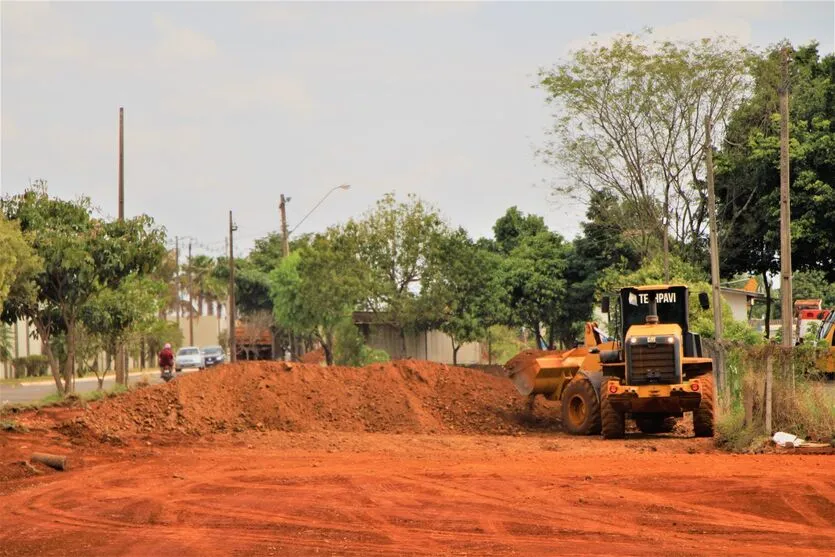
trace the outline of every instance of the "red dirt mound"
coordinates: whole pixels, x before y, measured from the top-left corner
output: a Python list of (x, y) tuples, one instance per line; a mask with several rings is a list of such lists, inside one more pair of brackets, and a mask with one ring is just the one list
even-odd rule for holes
[(321, 348), (308, 352), (302, 355), (299, 359), (300, 363), (315, 364), (320, 364), (325, 362), (325, 354), (323, 349)]
[(265, 429), (292, 431), (321, 431), (326, 430), (419, 433), (449, 432), (472, 433), (510, 433), (523, 428), (526, 403), (508, 380), (478, 371), (419, 361), (408, 360), (377, 364), (362, 368), (334, 367), (276, 362), (249, 362), (223, 366), (209, 371), (180, 377), (170, 383), (141, 389), (94, 405), (65, 427), (70, 434), (81, 434), (87, 430), (99, 437), (116, 437), (147, 432), (177, 431), (188, 434)]

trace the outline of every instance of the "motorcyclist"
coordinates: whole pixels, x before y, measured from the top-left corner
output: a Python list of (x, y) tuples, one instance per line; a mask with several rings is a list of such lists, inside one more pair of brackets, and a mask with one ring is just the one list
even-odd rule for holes
[(174, 355), (170, 343), (166, 343), (163, 348), (160, 352), (158, 357), (159, 365), (162, 372), (166, 369), (172, 369), (174, 365)]

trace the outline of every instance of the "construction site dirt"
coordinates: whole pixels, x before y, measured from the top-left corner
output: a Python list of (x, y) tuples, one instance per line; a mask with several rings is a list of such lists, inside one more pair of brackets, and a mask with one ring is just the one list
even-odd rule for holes
[[(505, 378), (480, 371), (414, 361), (403, 361), (360, 368), (330, 368), (274, 362), (229, 365), (81, 407), (59, 407), (4, 415), (0, 443), (0, 555), (173, 555), (679, 555), (830, 554), (835, 546), (835, 461), (831, 455), (730, 455), (717, 450), (710, 439), (693, 439), (685, 427), (671, 435), (645, 436), (634, 432), (618, 442), (561, 434), (553, 405), (539, 400), (531, 407)], [(67, 456), (68, 470), (57, 471), (29, 459), (36, 452)]]

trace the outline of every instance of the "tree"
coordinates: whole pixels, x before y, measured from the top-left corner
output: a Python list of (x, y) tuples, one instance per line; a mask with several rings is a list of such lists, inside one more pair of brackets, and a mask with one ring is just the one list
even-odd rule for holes
[(522, 239), (518, 246), (502, 261), (501, 270), (504, 287), (507, 293), (510, 316), (507, 324), (528, 327), (535, 333), (538, 346), (545, 345), (541, 325), (545, 323), (549, 332), (548, 346), (553, 348), (556, 338), (556, 322), (563, 309), (566, 296), (567, 286), (564, 274), (570, 247), (560, 235), (549, 231), (545, 231)]
[(822, 299), (823, 308), (835, 308), (835, 283), (831, 283), (826, 280), (826, 274), (822, 271), (814, 270), (812, 271), (801, 271), (793, 273), (792, 280), (792, 291), (794, 299)]
[(311, 245), (289, 255), (271, 275), (274, 309), (277, 324), (296, 333), (305, 334), (312, 333), (324, 350), (327, 365), (333, 365), (335, 332), (340, 323), (350, 317), (361, 295), (363, 277), (353, 249), (348, 245), (349, 239), (336, 227), (315, 238)]
[(394, 194), (389, 193), (377, 202), (375, 209), (368, 211), (361, 220), (348, 222), (344, 230), (352, 253), (356, 253), (367, 279), (363, 305), (379, 317), (385, 317), (398, 331), (401, 341), (401, 357), (406, 354), (405, 335), (406, 330), (420, 330), (438, 319), (434, 306), (422, 297), (422, 282), (427, 271), (437, 257), (441, 238), (449, 233), (438, 212), (413, 195), (409, 195), (406, 202), (397, 203)]
[[(84, 306), (103, 288), (116, 288), (121, 281), (132, 274), (140, 275), (152, 272), (164, 254), (161, 231), (154, 229), (150, 217), (140, 217), (124, 221), (107, 222), (91, 219), (89, 200), (66, 201), (50, 197), (44, 184), (38, 184), (21, 194), (4, 200), (3, 209), (7, 218), (18, 220), (24, 236), (43, 262), (43, 267), (33, 278), (34, 288), (22, 288), (11, 293), (4, 306), (3, 321), (10, 322), (25, 316), (33, 323), (43, 343), (58, 391), (64, 393), (71, 391), (75, 360), (76, 332)], [(51, 335), (63, 332), (66, 336), (66, 360), (61, 369), (50, 347)]]
[[(114, 288), (105, 288), (96, 293), (84, 307), (81, 313), (81, 320), (87, 332), (98, 335), (102, 338), (104, 345), (113, 349), (125, 343), (133, 336), (142, 338), (143, 329), (150, 329), (165, 302), (166, 285), (141, 275), (129, 275)], [(103, 385), (107, 370), (96, 371), (100, 390)]]
[(703, 173), (704, 117), (711, 117), (716, 135), (722, 133), (721, 122), (738, 104), (746, 91), (745, 50), (724, 39), (707, 39), (689, 43), (655, 42), (647, 44), (646, 37), (626, 35), (616, 38), (611, 46), (595, 44), (572, 53), (570, 59), (539, 73), (539, 85), (547, 94), (546, 102), (559, 106), (561, 112), (550, 132), (553, 138), (540, 153), (546, 161), (563, 169), (572, 181), (568, 186), (555, 188), (561, 192), (584, 195), (597, 191), (610, 192), (625, 204), (640, 236), (642, 257), (649, 255), (657, 237), (665, 242), (670, 232), (681, 245), (690, 260), (700, 259), (701, 254), (689, 252), (700, 244), (706, 225), (706, 194)]
[(547, 230), (543, 217), (532, 214), (526, 215), (518, 210), (517, 206), (513, 206), (508, 209), (504, 215), (497, 220), (493, 227), (495, 245), (500, 253), (508, 254), (514, 250), (524, 238), (536, 235)]
[(583, 323), (591, 319), (596, 298), (597, 284), (604, 270), (615, 267), (629, 271), (639, 268), (640, 260), (638, 252), (628, 236), (624, 208), (610, 192), (600, 191), (591, 194), (585, 221), (582, 225), (582, 234), (575, 239), (567, 256), (564, 277), (568, 285), (563, 302), (554, 318), (555, 337), (565, 346), (569, 346), (583, 330)]
[[(731, 116), (722, 150), (717, 153), (716, 189), (720, 232), (721, 269), (728, 274), (751, 272), (762, 277), (766, 293), (766, 323), (771, 318), (771, 276), (779, 272), (779, 205), (780, 201), (779, 174), (779, 111), (778, 98), (780, 50), (789, 45), (780, 45), (762, 56), (753, 58), (751, 64), (754, 81), (753, 95)], [(832, 138), (835, 133), (835, 56), (819, 57), (816, 42), (793, 51), (790, 75), (790, 172), (792, 235), (792, 263), (795, 270), (820, 270), (828, 281), (835, 281), (835, 151), (832, 146)]]
[(484, 338), (488, 327), (501, 319), (503, 301), (501, 278), (496, 271), (500, 265), (501, 257), (480, 247), (470, 239), (465, 230), (459, 229), (441, 240), (437, 260), (430, 273), (425, 294), (425, 298), (438, 306), (437, 311), (440, 329), (451, 338), (453, 351), (453, 364), (457, 364), (458, 351), (463, 344)]

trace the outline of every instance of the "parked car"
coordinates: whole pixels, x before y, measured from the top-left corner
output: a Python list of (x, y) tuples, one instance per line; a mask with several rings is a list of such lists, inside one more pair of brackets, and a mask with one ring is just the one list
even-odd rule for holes
[(175, 356), (175, 370), (178, 372), (185, 368), (196, 368), (202, 370), (205, 366), (203, 357), (198, 347), (190, 346), (179, 348)]
[(201, 350), (205, 367), (210, 367), (225, 363), (225, 354), (222, 347), (218, 345), (203, 347)]

